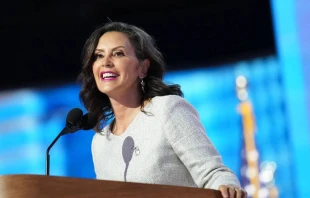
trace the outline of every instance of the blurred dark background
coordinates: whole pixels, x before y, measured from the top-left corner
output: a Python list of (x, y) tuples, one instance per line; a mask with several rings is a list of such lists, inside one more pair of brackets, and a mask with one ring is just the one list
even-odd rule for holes
[(6, 89), (62, 83), (75, 81), (81, 66), (81, 52), (85, 41), (90, 34), (97, 26), (110, 20), (127, 22), (141, 27), (154, 36), (160, 49), (164, 55), (169, 71), (199, 67), (203, 64), (206, 67), (213, 67), (231, 61), (266, 55), (275, 54), (274, 34), (272, 24), (270, 4), (268, 0), (238, 0), (234, 1), (226, 0), (211, 0), (204, 2), (177, 0), (158, 1), (154, 0), (144, 1), (140, 0), (122, 1), (100, 0), (62, 1), (43, 1), (33, 0), (19, 1), (6, 1), (0, 9), (1, 66), (0, 89)]

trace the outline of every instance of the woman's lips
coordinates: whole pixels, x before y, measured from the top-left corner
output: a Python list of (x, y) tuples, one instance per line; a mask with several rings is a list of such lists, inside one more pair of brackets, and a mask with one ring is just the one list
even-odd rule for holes
[(117, 73), (110, 71), (103, 71), (105, 72), (101, 72), (100, 75), (100, 79), (104, 81), (106, 81), (115, 80), (119, 75)]

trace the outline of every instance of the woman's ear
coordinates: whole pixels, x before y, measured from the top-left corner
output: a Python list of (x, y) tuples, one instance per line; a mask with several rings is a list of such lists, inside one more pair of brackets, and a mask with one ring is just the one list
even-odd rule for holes
[(147, 75), (148, 70), (150, 65), (150, 61), (148, 59), (144, 59), (141, 63), (141, 68), (139, 77), (141, 78), (145, 78)]

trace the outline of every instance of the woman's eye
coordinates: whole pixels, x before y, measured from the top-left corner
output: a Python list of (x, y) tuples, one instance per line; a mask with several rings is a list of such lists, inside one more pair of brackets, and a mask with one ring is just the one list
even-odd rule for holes
[(95, 54), (94, 58), (95, 56), (95, 60), (105, 57), (101, 54)]
[(124, 53), (121, 51), (117, 51), (113, 53), (113, 56), (117, 56), (116, 57), (120, 56), (124, 56)]

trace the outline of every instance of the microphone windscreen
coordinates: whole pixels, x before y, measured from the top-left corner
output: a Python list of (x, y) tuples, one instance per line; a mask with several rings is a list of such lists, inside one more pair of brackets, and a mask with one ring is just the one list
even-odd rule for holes
[(75, 126), (75, 127), (79, 125), (82, 119), (83, 115), (83, 113), (81, 109), (77, 108), (72, 108), (74, 109), (71, 109), (67, 115), (66, 122), (67, 126), (71, 127), (74, 126)]
[(82, 119), (81, 129), (86, 130), (87, 130), (91, 129), (95, 127), (97, 123), (97, 117), (95, 113), (89, 112), (90, 113), (85, 114)]

